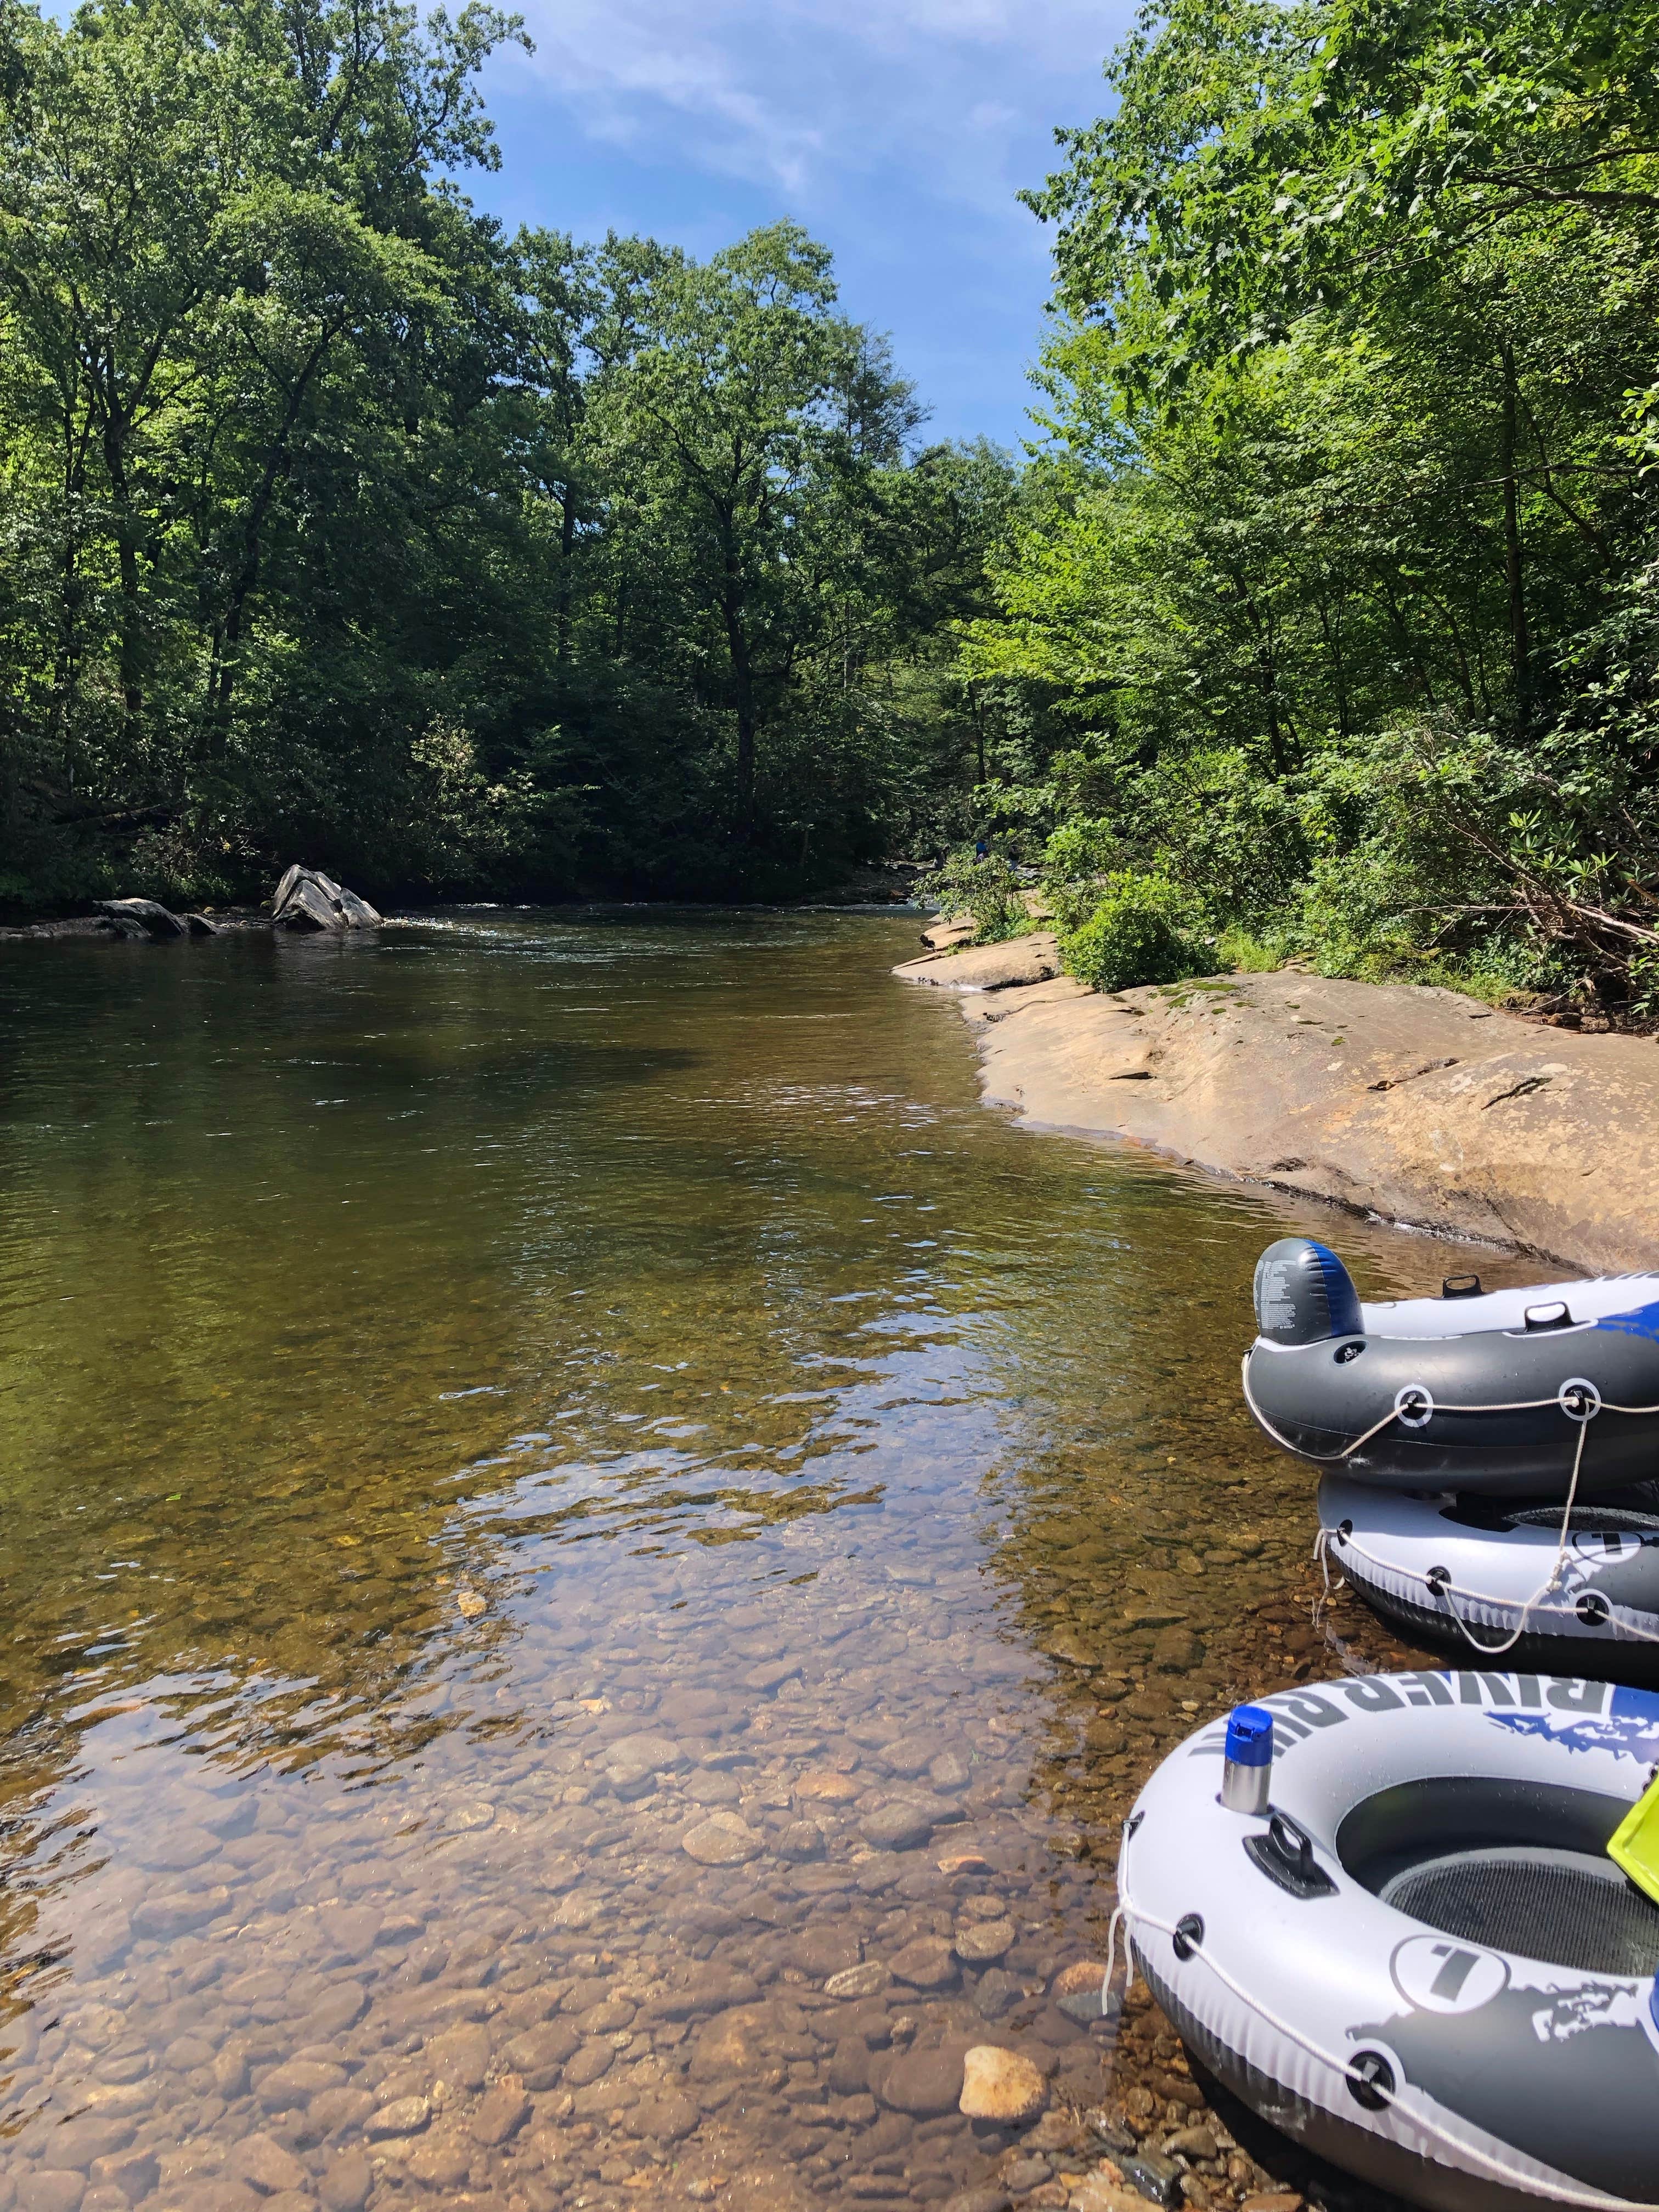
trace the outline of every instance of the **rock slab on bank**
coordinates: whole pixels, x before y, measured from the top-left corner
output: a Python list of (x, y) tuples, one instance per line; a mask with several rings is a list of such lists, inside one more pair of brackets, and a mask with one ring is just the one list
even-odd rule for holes
[(921, 943), (932, 952), (946, 951), (971, 944), (976, 933), (976, 925), (970, 917), (945, 917), (936, 921), (921, 933)]
[(904, 981), (972, 994), (991, 992), (1040, 982), (1060, 975), (1057, 939), (1054, 932), (1036, 932), (995, 944), (927, 956), (899, 964), (892, 972)]
[[(1002, 986), (994, 1000), (965, 999), (963, 1012), (979, 1031), (984, 1096), (1037, 1126), (1136, 1141), (1201, 1165), (1425, 1229), (1492, 1240), (1594, 1273), (1659, 1266), (1659, 1044), (1648, 1038), (1578, 1034), (1537, 1025), (1445, 988), (1370, 984), (1282, 970), (1101, 994), (1074, 985)], [(965, 953), (896, 970), (961, 965), (984, 956)], [(1033, 939), (985, 950), (1006, 955)]]

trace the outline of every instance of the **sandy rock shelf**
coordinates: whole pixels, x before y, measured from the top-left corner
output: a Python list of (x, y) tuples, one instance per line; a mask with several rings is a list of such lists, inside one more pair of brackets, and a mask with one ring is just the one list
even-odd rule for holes
[(1387, 1220), (1517, 1247), (1591, 1273), (1659, 1266), (1659, 1043), (1642, 1037), (1582, 1036), (1533, 1024), (1446, 989), (1375, 986), (1284, 971), (1099, 994), (1056, 974), (1043, 939), (1033, 936), (1005, 947), (906, 963), (896, 974), (959, 991), (963, 1012), (979, 1035), (985, 1097), (1036, 1126), (1145, 1144), (1194, 1164), (1325, 1200)]

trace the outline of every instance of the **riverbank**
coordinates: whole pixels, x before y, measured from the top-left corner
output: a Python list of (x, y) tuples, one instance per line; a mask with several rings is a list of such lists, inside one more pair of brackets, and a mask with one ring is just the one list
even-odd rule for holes
[(1645, 1037), (1579, 1035), (1500, 1012), (1448, 989), (1368, 984), (1285, 970), (1101, 994), (1058, 974), (1049, 937), (1030, 937), (1005, 946), (906, 963), (894, 971), (907, 981), (953, 989), (979, 1038), (983, 1096), (1031, 1125), (1146, 1145), (1214, 1171), (1319, 1199), (1392, 1223), (1489, 1241), (1591, 1273), (1659, 1266), (1659, 1188), (1651, 1150), (1659, 1123), (1659, 1047)]

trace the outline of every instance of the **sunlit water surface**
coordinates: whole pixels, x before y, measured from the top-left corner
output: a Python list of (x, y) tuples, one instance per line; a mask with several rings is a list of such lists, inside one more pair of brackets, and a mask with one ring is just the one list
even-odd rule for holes
[(1014, 2139), (956, 2111), (962, 2050), (988, 2039), (1034, 2055), (1058, 2103), (1110, 2088), (1111, 2044), (1055, 2008), (1053, 1976), (1103, 1942), (1117, 1815), (1163, 1746), (1250, 1683), (1249, 1609), (1284, 1591), (1311, 1533), (1310, 1484), (1249, 1431), (1236, 1382), (1255, 1256), (1290, 1224), (1322, 1219), (1375, 1291), (1437, 1282), (1448, 1249), (1295, 1210), (1130, 1152), (1018, 1131), (976, 1103), (971, 1044), (951, 1004), (888, 977), (915, 945), (914, 918), (473, 914), (338, 943), (248, 933), (163, 949), (79, 940), (0, 945), (0, 1368), (6, 1663), (0, 1672), (4, 2201), (52, 2212), (492, 2205), (935, 2203), (988, 2174)]

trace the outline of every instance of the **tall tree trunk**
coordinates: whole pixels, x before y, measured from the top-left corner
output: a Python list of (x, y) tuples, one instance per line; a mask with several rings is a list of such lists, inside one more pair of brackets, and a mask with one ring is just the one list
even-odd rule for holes
[(756, 720), (751, 708), (739, 707), (738, 713), (737, 790), (740, 827), (744, 842), (752, 841), (755, 820), (756, 755)]
[(1333, 623), (1327, 598), (1322, 593), (1315, 596), (1322, 639), (1330, 668), (1338, 718), (1339, 736), (1346, 743), (1351, 733), (1349, 702), (1345, 661), (1337, 632), (1337, 626)]
[(571, 638), (571, 564), (576, 519), (575, 497), (573, 485), (567, 481), (561, 487), (560, 565), (558, 574), (556, 634), (556, 660), (562, 669), (569, 664)]
[(747, 641), (739, 622), (729, 630), (732, 643), (738, 740), (736, 770), (736, 793), (739, 825), (744, 842), (751, 840), (755, 821), (757, 724)]
[(751, 841), (755, 820), (757, 717), (750, 647), (746, 629), (744, 596), (728, 532), (728, 549), (725, 561), (725, 586), (721, 601), (732, 670), (733, 702), (737, 724), (736, 797), (740, 832), (744, 842)]
[(264, 549), (264, 527), (292, 463), (293, 438), (308, 388), (332, 341), (333, 331), (325, 331), (319, 338), (289, 394), (281, 423), (267, 448), (264, 470), (257, 492), (250, 501), (243, 528), (242, 556), (216, 635), (208, 686), (208, 740), (210, 757), (216, 761), (223, 756), (228, 738), (232, 703), (243, 632), (260, 581)]
[[(1275, 624), (1270, 610), (1264, 613), (1241, 580), (1237, 587), (1256, 639), (1255, 659), (1266, 723), (1269, 757), (1275, 777), (1284, 777), (1293, 765), (1286, 741), (1289, 718), (1284, 712), (1277, 664)], [(1289, 735), (1294, 739), (1293, 727)]]
[(130, 727), (136, 725), (143, 710), (143, 646), (136, 524), (125, 464), (125, 421), (112, 410), (106, 420), (103, 441), (106, 465), (116, 518), (116, 535), (120, 594), (118, 644), (118, 672), (125, 717)]
[(1437, 705), (1435, 690), (1427, 665), (1418, 647), (1413, 632), (1401, 605), (1393, 579), (1384, 572), (1381, 582), (1381, 592), (1389, 612), (1390, 624), (1402, 657), (1410, 662), (1425, 701), (1431, 708)]
[(1275, 777), (1283, 778), (1289, 771), (1279, 716), (1276, 675), (1271, 658), (1263, 654), (1263, 678), (1269, 753)]
[(1455, 676), (1467, 707), (1473, 713), (1476, 705), (1474, 685), (1462, 635), (1454, 608), (1449, 600), (1436, 600), (1431, 603), (1438, 605), (1445, 617), (1452, 644)]
[(1532, 684), (1529, 637), (1525, 603), (1522, 552), (1518, 515), (1518, 488), (1516, 471), (1519, 404), (1512, 343), (1506, 336), (1500, 343), (1503, 389), (1500, 428), (1500, 473), (1503, 490), (1504, 563), (1509, 605), (1512, 672), (1517, 720), (1524, 723), (1530, 714)]
[(63, 499), (63, 537), (58, 598), (58, 629), (52, 685), (52, 720), (58, 752), (69, 792), (74, 792), (76, 772), (74, 701), (78, 684), (78, 672), (82, 587), (79, 570), (78, 501), (83, 485), (76, 462), (74, 441), (66, 422), (65, 455)]

